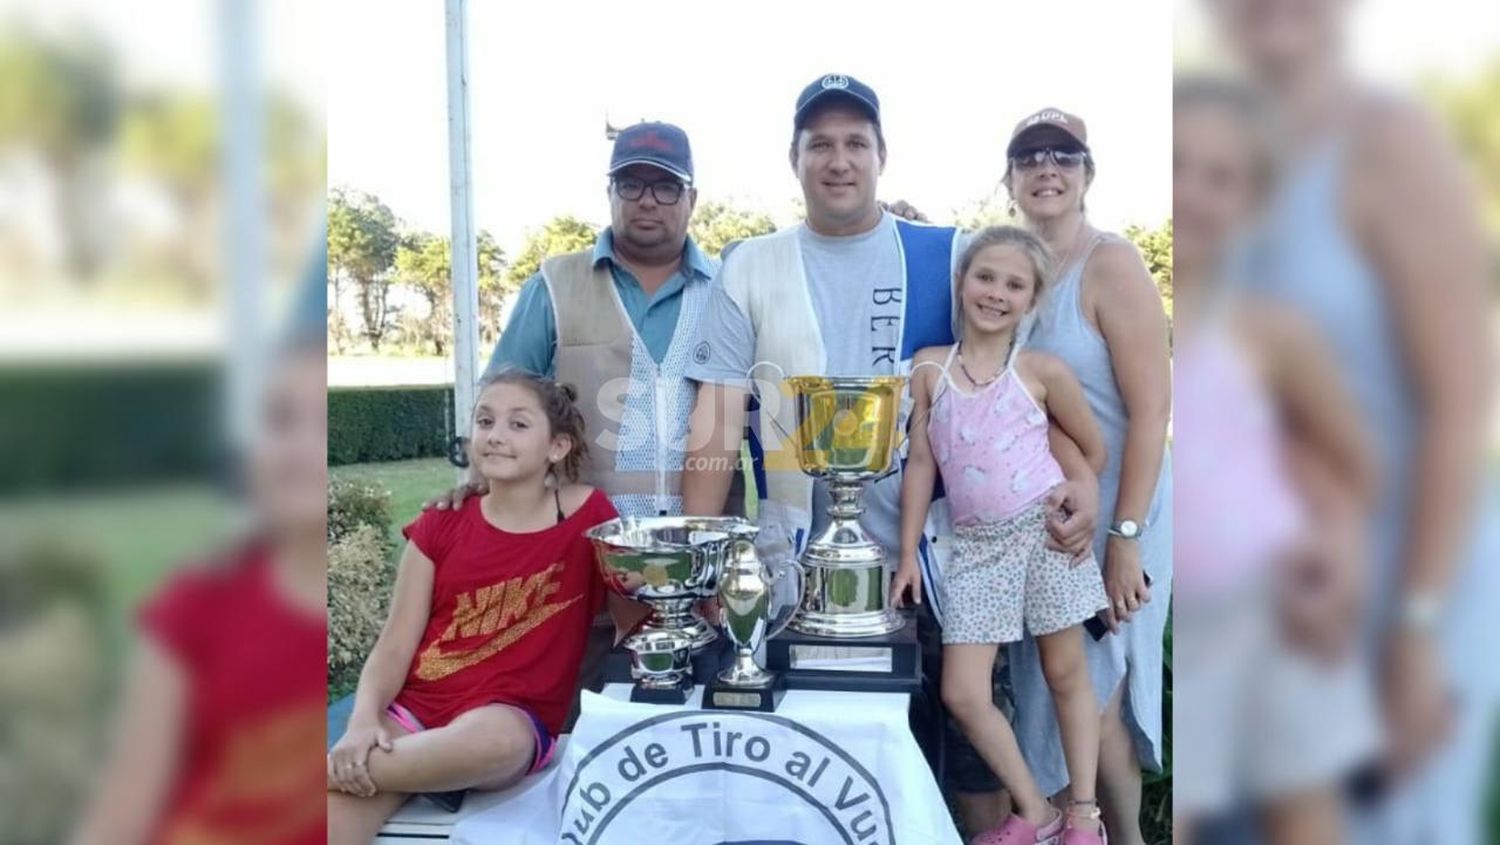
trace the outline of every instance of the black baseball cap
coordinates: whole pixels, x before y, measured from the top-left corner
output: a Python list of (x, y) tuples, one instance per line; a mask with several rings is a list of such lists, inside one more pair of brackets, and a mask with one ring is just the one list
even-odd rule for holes
[(794, 129), (800, 130), (816, 105), (834, 100), (843, 100), (852, 103), (865, 112), (876, 125), (880, 125), (879, 100), (874, 91), (867, 85), (851, 76), (830, 72), (806, 86), (798, 97), (794, 117)]

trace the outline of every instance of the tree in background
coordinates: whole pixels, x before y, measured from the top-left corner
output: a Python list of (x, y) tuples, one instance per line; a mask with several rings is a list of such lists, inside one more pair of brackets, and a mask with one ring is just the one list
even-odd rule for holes
[(419, 293), (428, 305), (428, 314), (419, 321), (419, 339), (432, 344), (434, 355), (444, 356), (452, 334), (452, 307), (451, 244), (450, 239), (424, 232), (416, 232), (403, 235), (395, 257), (395, 267), (398, 281)]
[(331, 307), (336, 309), (344, 279), (354, 283), (364, 325), (364, 335), (377, 353), (384, 334), (395, 324), (396, 311), (388, 305), (391, 274), (400, 242), (396, 217), (389, 208), (372, 195), (335, 188), (330, 197), (327, 211), (329, 276), (335, 292)]
[[(435, 355), (445, 356), (452, 337), (453, 321), (453, 292), (451, 266), (452, 245), (449, 238), (423, 232), (413, 232), (403, 236), (395, 258), (396, 280), (421, 295), (428, 305), (428, 315), (416, 323), (416, 340), (431, 344)], [(486, 328), (498, 325), (500, 307), (504, 298), (510, 291), (503, 279), (505, 264), (503, 252), (489, 232), (481, 231), (476, 238), (478, 273), (479, 323), (481, 343), (491, 342), (497, 329), (491, 328), (486, 339)]]
[(118, 122), (123, 98), (110, 52), (93, 36), (74, 36), (66, 40), (54, 40), (24, 29), (0, 33), (0, 150), (18, 149), (32, 155), (45, 167), (56, 193), (57, 220), (67, 269), (76, 279), (94, 278), (103, 261), (105, 225), (95, 218), (101, 186), (106, 180), (105, 156)]
[(504, 273), (504, 280), (517, 289), (540, 269), (542, 261), (549, 257), (578, 251), (592, 247), (601, 228), (571, 215), (564, 215), (552, 218), (539, 230), (529, 233), (517, 259)]
[(1160, 226), (1154, 229), (1148, 229), (1137, 224), (1128, 225), (1123, 232), (1124, 236), (1135, 244), (1140, 251), (1162, 297), (1169, 321), (1172, 315), (1172, 248), (1173, 244), (1172, 223), (1170, 218)]
[(185, 276), (195, 297), (206, 297), (216, 276), (221, 244), (218, 236), (221, 165), (223, 136), (218, 105), (211, 95), (156, 92), (132, 99), (125, 107), (121, 130), (121, 154), (126, 166), (155, 180), (162, 187), (182, 221), (184, 237), (174, 238), (170, 259)]
[(727, 243), (773, 232), (778, 228), (771, 215), (734, 208), (725, 202), (709, 201), (698, 205), (694, 212), (689, 225), (689, 234), (702, 250), (712, 256), (718, 257)]
[(502, 328), (501, 315), (506, 299), (518, 290), (520, 285), (509, 280), (504, 252), (489, 231), (480, 230), (476, 238), (478, 273), (478, 327), (481, 350), (487, 350), (495, 343)]
[(1431, 81), (1424, 85), (1454, 135), (1472, 170), (1485, 212), (1486, 224), (1492, 239), (1500, 239), (1500, 60), (1496, 60), (1474, 79), (1466, 83)]
[[(303, 213), (310, 197), (322, 197), (327, 181), (327, 140), (323, 120), (315, 117), (292, 95), (280, 88), (269, 91), (264, 114), (266, 178), (273, 234), (277, 234), (277, 245), (284, 244), (299, 262), (306, 251), (307, 225)], [(326, 213), (321, 203), (316, 203), (316, 215), (321, 218)], [(285, 227), (285, 232), (277, 232), (278, 227)]]
[(1019, 219), (1009, 217), (1007, 205), (994, 194), (953, 212), (954, 225), (967, 231), (977, 231), (988, 227), (1006, 225), (1019, 225)]
[[(124, 104), (118, 148), (124, 165), (159, 185), (177, 212), (182, 231), (170, 240), (170, 275), (187, 281), (189, 297), (202, 300), (211, 296), (221, 276), (222, 249), (221, 215), (227, 187), (223, 178), (225, 130), (222, 102), (213, 95), (167, 89), (133, 96)], [(297, 262), (306, 249), (307, 198), (322, 193), (326, 161), (324, 136), (302, 106), (283, 91), (272, 91), (266, 96), (262, 119), (267, 192), (265, 198), (269, 211), (268, 245), (282, 262)]]

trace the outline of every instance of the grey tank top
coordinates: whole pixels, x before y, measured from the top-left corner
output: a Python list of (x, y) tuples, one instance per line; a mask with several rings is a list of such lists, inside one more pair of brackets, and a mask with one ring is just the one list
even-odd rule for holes
[[(1099, 478), (1100, 498), (1095, 543), (1096, 558), (1101, 561), (1119, 490), (1122, 457), (1129, 420), (1118, 386), (1108, 345), (1100, 332), (1085, 316), (1081, 298), (1083, 271), (1095, 248), (1119, 236), (1096, 233), (1078, 259), (1067, 266), (1039, 304), (1027, 345), (1058, 357), (1072, 369), (1100, 426), (1109, 453), (1105, 467)], [(1170, 572), (1170, 456), (1165, 452), (1150, 506), (1145, 516), (1148, 538), (1142, 549), (1143, 566), (1156, 582)], [(1166, 543), (1150, 542), (1165, 533)], [(1151, 531), (1156, 526), (1166, 531)]]

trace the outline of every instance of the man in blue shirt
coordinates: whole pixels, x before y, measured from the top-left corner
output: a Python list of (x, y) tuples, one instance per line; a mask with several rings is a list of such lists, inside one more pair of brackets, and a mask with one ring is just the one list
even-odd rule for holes
[[(600, 233), (591, 253), (593, 265), (607, 268), (624, 311), (656, 364), (663, 362), (677, 329), (686, 286), (693, 280), (711, 280), (719, 262), (703, 253), (686, 232), (697, 197), (687, 136), (677, 127), (662, 123), (641, 123), (619, 132), (608, 172), (611, 225)], [(491, 357), (489, 371), (509, 366), (550, 377), (554, 376), (558, 325), (544, 275), (540, 270), (523, 285), (509, 321)]]
[[(704, 254), (686, 233), (697, 198), (689, 140), (681, 128), (667, 123), (647, 122), (625, 128), (616, 138), (608, 172), (611, 221), (591, 249), (548, 258), (523, 287), (486, 372), (518, 369), (575, 386), (589, 447), (579, 479), (604, 491), (623, 515), (681, 514), (680, 479), (693, 387), (682, 375), (718, 262)], [(457, 506), (473, 487), (462, 487), (434, 502), (438, 507)]]

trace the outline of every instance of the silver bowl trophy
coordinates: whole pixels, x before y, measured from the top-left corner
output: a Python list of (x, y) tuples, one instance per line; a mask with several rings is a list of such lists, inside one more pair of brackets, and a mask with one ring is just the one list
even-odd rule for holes
[(775, 709), (774, 678), (755, 665), (752, 655), (765, 639), (772, 624), (770, 616), (771, 587), (782, 575), (772, 576), (759, 561), (753, 542), (758, 529), (740, 518), (672, 517), (621, 517), (591, 528), (585, 534), (593, 543), (602, 576), (613, 593), (648, 604), (652, 612), (643, 625), (621, 643), (630, 656), (633, 701), (682, 705), (693, 685), (693, 656), (705, 653), (718, 637), (713, 628), (699, 615), (696, 606), (701, 600), (718, 595), (723, 603), (723, 621), (730, 641), (736, 646), (735, 664), (719, 675), (708, 695), (708, 706), (738, 709)]
[(620, 517), (585, 531), (594, 546), (603, 581), (613, 593), (647, 604), (652, 612), (642, 626), (621, 644), (630, 654), (631, 674), (635, 684), (631, 700), (682, 704), (693, 684), (689, 667), (692, 653), (703, 651), (718, 638), (713, 628), (699, 615), (695, 604), (715, 593), (723, 562), (729, 551), (732, 536), (728, 529), (740, 520), (710, 520), (675, 517)]

